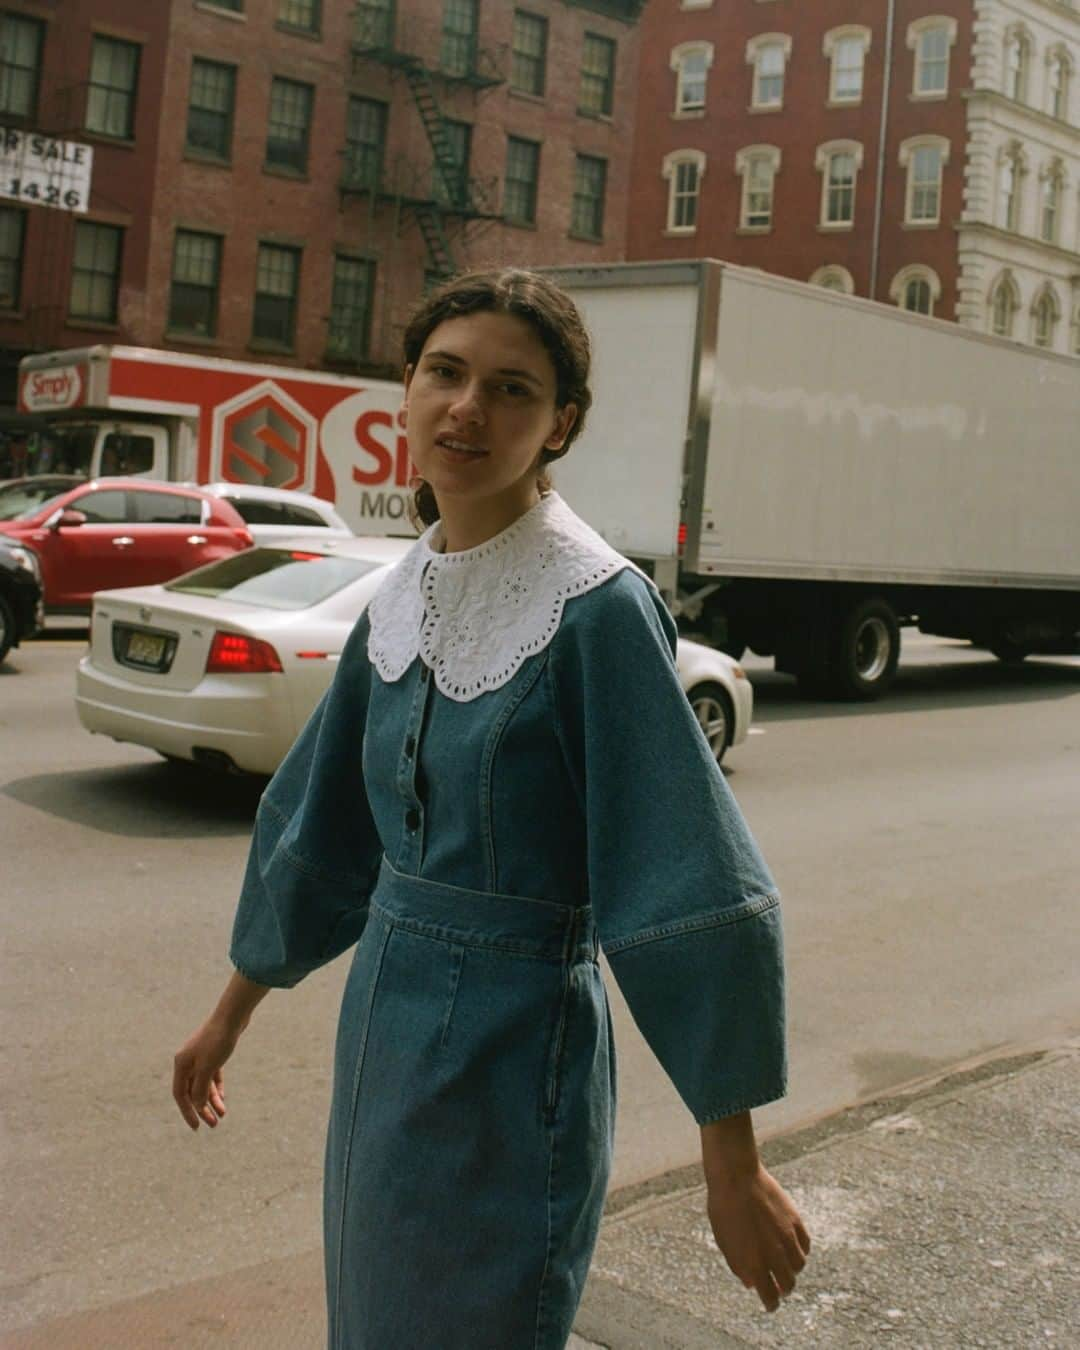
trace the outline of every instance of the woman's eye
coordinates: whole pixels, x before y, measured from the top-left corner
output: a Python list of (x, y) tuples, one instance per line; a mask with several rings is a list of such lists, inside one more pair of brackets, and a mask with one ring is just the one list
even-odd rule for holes
[(504, 391), (514, 396), (521, 396), (529, 393), (528, 388), (524, 385), (512, 382), (507, 382), (502, 387)]

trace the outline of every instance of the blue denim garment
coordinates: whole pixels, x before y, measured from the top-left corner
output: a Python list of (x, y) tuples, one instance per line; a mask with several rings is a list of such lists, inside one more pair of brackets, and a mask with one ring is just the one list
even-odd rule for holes
[(785, 1082), (781, 937), (776, 889), (680, 688), (674, 666), (675, 626), (649, 583), (628, 569), (568, 603), (556, 637), (500, 688), (462, 704), (440, 695), (419, 659), (394, 683), (383, 682), (367, 663), (367, 619), (354, 630), (332, 687), (263, 796), (235, 924), (231, 957), (242, 973), (263, 984), (287, 986), (357, 942), (339, 1023), (324, 1192), (331, 1350), (384, 1350), (390, 1346), (548, 1350), (565, 1345), (591, 1257), (609, 1171), (614, 1104), (614, 1065), (608, 1009), (595, 957), (602, 944), (636, 1021), (693, 1114), (702, 1123), (782, 1096)]

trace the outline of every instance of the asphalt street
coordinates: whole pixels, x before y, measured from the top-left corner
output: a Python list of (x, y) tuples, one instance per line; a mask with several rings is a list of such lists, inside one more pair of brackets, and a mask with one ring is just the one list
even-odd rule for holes
[[(226, 1077), (232, 1113), (221, 1130), (191, 1138), (175, 1116), (167, 1086), (172, 1051), (214, 999), (226, 973), (224, 944), (258, 790), (248, 783), (178, 774), (145, 751), (92, 738), (79, 729), (71, 705), (73, 671), (82, 643), (54, 638), (14, 652), (0, 671), (0, 844), (5, 862), (2, 994), (4, 1082), (4, 1146), (3, 1331), (108, 1309), (126, 1300), (191, 1296), (225, 1278), (262, 1270), (279, 1288), (299, 1279), (317, 1292), (320, 1170), (332, 1032), (343, 962), (263, 1005)], [(790, 979), (792, 1078), (789, 1098), (759, 1114), (759, 1128), (774, 1138), (840, 1108), (1000, 1049), (1075, 1034), (1080, 1016), (1074, 979), (1080, 960), (1075, 878), (1080, 870), (1080, 660), (1046, 658), (1012, 670), (962, 644), (907, 639), (899, 687), (886, 702), (868, 707), (799, 702), (792, 685), (752, 659), (758, 733), (731, 755), (729, 778), (784, 892)], [(693, 1161), (696, 1132), (612, 995), (622, 1064), (616, 1187), (636, 1185)]]

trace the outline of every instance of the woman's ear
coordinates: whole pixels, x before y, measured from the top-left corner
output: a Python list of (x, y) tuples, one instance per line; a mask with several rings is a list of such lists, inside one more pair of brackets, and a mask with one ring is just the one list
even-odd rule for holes
[(404, 368), (403, 381), (405, 392), (399, 411), (399, 421), (401, 426), (405, 427), (407, 423), (408, 403), (408, 393), (415, 367), (408, 363)]
[(544, 443), (544, 449), (560, 452), (577, 419), (578, 413), (577, 405), (568, 403), (557, 411), (557, 417), (551, 433)]

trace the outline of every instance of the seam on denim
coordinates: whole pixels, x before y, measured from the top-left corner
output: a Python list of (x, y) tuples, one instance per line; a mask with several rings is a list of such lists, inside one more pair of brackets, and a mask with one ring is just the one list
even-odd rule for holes
[[(332, 951), (338, 933), (342, 926), (351, 920), (358, 914), (365, 914), (364, 925), (366, 927), (366, 919), (369, 908), (367, 901), (355, 908), (342, 910), (332, 925), (329, 935), (320, 952), (320, 960), (323, 965), (340, 953)], [(354, 941), (359, 941), (359, 933)]]
[(229, 959), (234, 968), (246, 979), (256, 984), (260, 984), (266, 987), (284, 989), (292, 988), (297, 981), (286, 982), (269, 979), (264, 975), (257, 975), (239, 961), (230, 953)]
[[(370, 907), (378, 912), (388, 924), (430, 941), (478, 950), (490, 950), (521, 957), (549, 962), (561, 962), (563, 958), (563, 945), (552, 940), (550, 947), (545, 949), (543, 940), (516, 943), (512, 939), (495, 940), (463, 933), (460, 929), (449, 928), (401, 916), (385, 909), (373, 900)], [(583, 951), (581, 959), (587, 959)]]
[(544, 1320), (548, 1278), (554, 1245), (554, 1232), (552, 1199), (556, 1161), (557, 1145), (557, 1133), (552, 1122), (548, 1124), (543, 1117), (543, 1103), (541, 1103), (541, 1123), (550, 1136), (549, 1162), (546, 1195), (546, 1245), (545, 1260), (537, 1296), (533, 1350), (543, 1350), (541, 1336)]
[(494, 891), (497, 884), (497, 863), (495, 851), (492, 805), (493, 801), (492, 780), (495, 760), (502, 737), (514, 714), (534, 686), (546, 663), (546, 657), (542, 663), (535, 663), (528, 679), (521, 681), (521, 689), (512, 689), (505, 701), (488, 734), (481, 757), (479, 780), (481, 830), (487, 846), (488, 878), (488, 889)]
[[(280, 840), (273, 844), (272, 854), (280, 853), (294, 869), (317, 880), (345, 883), (352, 886), (358, 884), (355, 874), (334, 871), (316, 867), (307, 860), (294, 852)], [(293, 819), (264, 797), (259, 805), (272, 814), (281, 825), (288, 826)]]
[(693, 917), (679, 922), (664, 925), (622, 938), (603, 942), (603, 948), (608, 957), (639, 945), (689, 933), (714, 928), (726, 927), (763, 914), (779, 906), (780, 898), (776, 892), (765, 896), (756, 897), (726, 911)]
[(551, 655), (547, 663), (546, 678), (550, 691), (553, 721), (556, 737), (563, 759), (565, 767), (581, 812), (584, 817), (586, 809), (584, 796), (580, 789), (575, 771), (575, 763), (570, 753), (570, 749), (559, 711), (558, 689), (554, 669), (557, 657), (556, 640), (551, 647)]
[(436, 881), (416, 875), (399, 871), (385, 854), (382, 862), (393, 877), (425, 889), (444, 890), (459, 895), (481, 896), (485, 899), (533, 904), (564, 911), (577, 911), (583, 914), (591, 909), (590, 905), (576, 906), (538, 897), (511, 894), (495, 891), (486, 891), (480, 892), (471, 888), (457, 886), (443, 881)]
[(339, 1222), (334, 1320), (339, 1330), (341, 1321), (341, 1300), (345, 1222), (348, 1199), (348, 1182), (351, 1165), (356, 1115), (360, 1081), (364, 1065), (375, 999), (386, 949), (393, 930), (388, 924), (384, 933), (377, 957), (369, 991), (362, 1041), (357, 1054), (356, 1066), (354, 1071), (345, 1146), (345, 1155), (341, 1179), (341, 1205)]
[(449, 1037), (449, 1031), (465, 956), (465, 947), (461, 944), (452, 944), (450, 952), (451, 965), (450, 986), (446, 1010), (440, 1035), (440, 1048), (445, 1048)]
[(700, 1115), (695, 1115), (696, 1123), (700, 1125), (708, 1124), (748, 1110), (752, 1110), (778, 1100), (787, 1094), (788, 1086), (787, 1075), (782, 1075), (777, 1081), (773, 1088), (766, 1088), (758, 1093), (753, 1093), (739, 1100), (737, 1104), (731, 1104), (713, 1108)]

